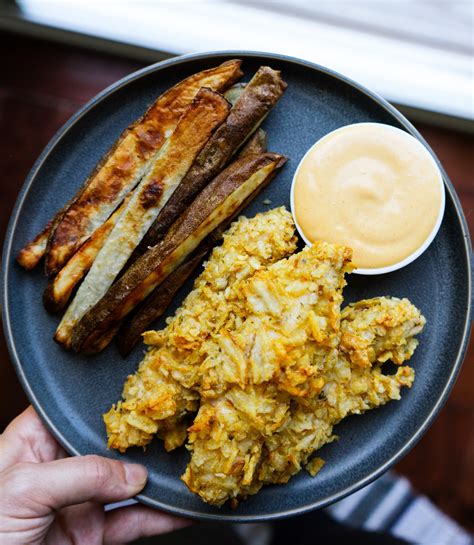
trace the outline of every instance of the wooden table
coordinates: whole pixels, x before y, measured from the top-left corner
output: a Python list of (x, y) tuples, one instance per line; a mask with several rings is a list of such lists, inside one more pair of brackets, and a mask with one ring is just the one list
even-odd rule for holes
[[(0, 38), (0, 74), (0, 170), (2, 177), (0, 188), (0, 241), (4, 237), (9, 215), (24, 179), (36, 158), (55, 132), (73, 113), (98, 92), (121, 77), (143, 66), (140, 62), (17, 36), (4, 34)], [(471, 343), (463, 368), (448, 402), (427, 434), (397, 467), (398, 471), (408, 477), (415, 486), (466, 527), (474, 528), (474, 394), (474, 349)], [(426, 125), (416, 125), (442, 161), (461, 199), (472, 235), (474, 224), (474, 136)], [(10, 364), (5, 342), (1, 335), (0, 345), (0, 430), (28, 404)]]

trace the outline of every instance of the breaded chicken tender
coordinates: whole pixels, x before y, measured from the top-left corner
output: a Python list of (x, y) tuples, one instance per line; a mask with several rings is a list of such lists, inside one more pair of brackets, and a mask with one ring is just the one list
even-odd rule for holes
[[(337, 357), (326, 359), (319, 375), (324, 382), (320, 391), (296, 396), (278, 389), (274, 380), (244, 389), (234, 386), (218, 397), (202, 404), (189, 436), (192, 457), (183, 479), (190, 489), (208, 503), (221, 505), (228, 500), (235, 502), (257, 492), (264, 484), (285, 483), (306, 464), (313, 475), (323, 465), (320, 459), (308, 463), (309, 457), (324, 444), (334, 440), (333, 426), (349, 414), (359, 414), (400, 397), (400, 389), (404, 386), (410, 387), (414, 378), (413, 368), (400, 365), (410, 358), (418, 343), (413, 337), (422, 330), (426, 320), (408, 300), (382, 297), (359, 302), (344, 309), (340, 328), (341, 342)], [(382, 374), (381, 364), (389, 359), (401, 366), (394, 375)]]
[[(414, 379), (414, 369), (402, 364), (411, 358), (418, 343), (414, 336), (421, 332), (426, 322), (419, 310), (406, 299), (380, 297), (358, 302), (345, 308), (341, 315), (341, 342), (336, 366), (329, 364), (324, 373), (325, 385), (320, 395), (307, 399), (297, 399), (292, 401), (289, 418), (281, 430), (266, 441), (267, 453), (257, 478), (264, 483), (284, 483), (304, 466), (313, 452), (336, 437), (332, 433), (333, 426), (349, 415), (362, 413), (370, 409), (378, 407), (392, 400), (399, 400), (401, 387), (411, 387)], [(389, 360), (400, 365), (395, 374), (389, 375), (382, 373), (381, 365)], [(357, 354), (353, 345), (344, 345), (342, 341), (349, 330), (360, 348)], [(370, 356), (368, 365), (360, 366), (360, 357), (368, 352)]]
[(202, 398), (213, 396), (234, 384), (243, 389), (248, 386), (271, 381), (281, 390), (295, 396), (304, 396), (320, 391), (324, 383), (319, 374), (328, 360), (336, 358), (339, 338), (340, 306), (342, 302), (342, 289), (345, 284), (344, 274), (352, 270), (350, 250), (346, 247), (317, 241), (313, 246), (256, 272), (249, 280), (240, 284), (238, 294), (241, 304), (242, 323), (233, 328), (222, 328), (218, 336), (205, 343), (204, 350), (207, 356), (200, 368), (201, 382), (200, 394)]
[(239, 308), (243, 303), (238, 287), (240, 283), (262, 268), (291, 254), (296, 249), (296, 238), (291, 214), (282, 207), (255, 215), (251, 220), (244, 217), (233, 223), (224, 236), (223, 244), (215, 248), (191, 291), (180, 308), (162, 331), (145, 333), (145, 341), (150, 347), (137, 372), (129, 376), (123, 389), (123, 401), (119, 401), (104, 417), (107, 430), (109, 447), (124, 451), (131, 446), (146, 446), (156, 433), (165, 440), (165, 447), (170, 450), (182, 444), (186, 436), (186, 424), (182, 419), (188, 412), (198, 410), (199, 394), (196, 388), (200, 381), (199, 368), (205, 356), (202, 349), (203, 343), (223, 328), (230, 330), (239, 325), (242, 316)]
[[(219, 505), (226, 501), (253, 492), (244, 488), (252, 485), (261, 460), (264, 441), (283, 426), (290, 414), (289, 409), (292, 398), (312, 398), (320, 393), (325, 384), (324, 375), (325, 368), (337, 363), (340, 325), (340, 306), (342, 302), (342, 289), (345, 284), (344, 274), (352, 270), (350, 250), (343, 246), (317, 242), (309, 247), (256, 273), (247, 281), (241, 284), (240, 295), (245, 302), (244, 310), (246, 318), (240, 326), (230, 331), (221, 330), (219, 336), (207, 342), (205, 348), (207, 356), (200, 368), (201, 380), (201, 407), (193, 425), (189, 430), (189, 448), (192, 452), (192, 458), (183, 479), (191, 490), (197, 493), (207, 502)], [(221, 445), (226, 451), (219, 452)]]
[[(323, 460), (311, 456), (322, 446), (336, 439), (332, 428), (346, 416), (361, 413), (400, 398), (401, 387), (411, 387), (415, 371), (405, 363), (411, 357), (418, 343), (414, 336), (422, 331), (425, 321), (419, 310), (406, 299), (383, 297), (359, 301), (341, 310), (344, 275), (352, 270), (350, 249), (320, 241), (294, 255), (296, 242), (291, 215), (282, 207), (249, 219), (241, 218), (231, 226), (221, 247), (215, 248), (191, 292), (163, 330), (146, 332), (145, 341), (150, 347), (137, 372), (127, 378), (121, 401), (104, 416), (110, 447), (124, 451), (131, 446), (144, 446), (156, 435), (164, 440), (165, 448), (170, 450), (188, 441), (191, 459), (182, 478), (191, 491), (208, 503), (219, 506), (228, 501), (233, 504), (257, 492), (266, 484), (285, 483), (304, 467), (314, 476), (322, 466)], [(399, 367), (390, 375), (382, 365), (389, 360)], [(188, 428), (188, 417), (197, 411), (193, 424)]]
[(361, 367), (369, 366), (376, 362), (383, 363), (389, 360), (398, 365), (409, 359), (412, 355), (418, 343), (414, 336), (421, 332), (426, 321), (417, 308), (406, 298), (402, 299), (386, 297), (380, 297), (361, 301), (347, 306), (342, 312), (342, 317), (340, 350), (344, 351), (354, 365)]

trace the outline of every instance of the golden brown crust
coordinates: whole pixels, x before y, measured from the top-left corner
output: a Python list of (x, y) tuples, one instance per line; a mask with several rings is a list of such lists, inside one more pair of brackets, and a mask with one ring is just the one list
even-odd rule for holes
[(216, 91), (223, 90), (241, 76), (240, 65), (242, 61), (232, 60), (212, 69), (204, 71), (189, 77), (161, 95), (149, 109), (144, 116), (124, 131), (112, 148), (99, 163), (63, 215), (62, 219), (50, 235), (47, 253), (46, 269), (49, 275), (56, 274), (68, 259), (96, 228), (102, 224), (125, 196), (139, 180), (143, 172), (163, 143), (168, 135), (175, 127), (182, 114), (189, 105), (200, 88), (206, 86)]
[(280, 155), (267, 153), (240, 159), (231, 165), (211, 182), (199, 195), (192, 204), (172, 227), (162, 242), (151, 248), (113, 285), (102, 299), (86, 314), (75, 328), (72, 337), (72, 348), (76, 351), (82, 351), (87, 344), (92, 343), (106, 331), (124, 318), (133, 308), (147, 297), (198, 245), (206, 236), (227, 218), (233, 214), (257, 187), (249, 187), (248, 192), (240, 194), (239, 189), (257, 173), (262, 171), (262, 177), (258, 181), (258, 185), (265, 182), (272, 173), (284, 163), (284, 158)]
[[(255, 215), (252, 219), (241, 216), (224, 234), (222, 246), (214, 248), (201, 273), (194, 283), (193, 288), (186, 296), (180, 307), (162, 331), (148, 331), (144, 336), (144, 341), (150, 348), (137, 373), (129, 376), (123, 391), (123, 403), (119, 402), (105, 417), (110, 448), (118, 448), (123, 452), (131, 446), (144, 446), (149, 443), (155, 431), (166, 430), (166, 439), (169, 431), (186, 414), (197, 409), (197, 396), (190, 388), (198, 387), (200, 380), (199, 368), (205, 355), (207, 340), (222, 328), (233, 330), (240, 306), (233, 303), (240, 298), (240, 284), (256, 271), (290, 255), (296, 248), (295, 230), (290, 213), (282, 207)], [(179, 373), (179, 378), (172, 377), (175, 372)]]
[(40, 261), (47, 251), (49, 238), (52, 232), (56, 229), (56, 225), (60, 222), (65, 212), (73, 202), (74, 198), (68, 200), (64, 206), (51, 218), (40, 233), (32, 240), (18, 253), (17, 260), (20, 265), (26, 269), (29, 270), (33, 269)]
[(234, 153), (246, 140), (281, 97), (287, 86), (281, 77), (280, 72), (267, 67), (261, 67), (246, 86), (226, 120), (216, 131), (198, 156), (187, 174), (157, 218), (137, 249), (131, 262), (146, 251), (148, 247), (156, 245), (165, 235), (169, 228), (191, 202), (194, 197), (226, 166)]
[(100, 226), (69, 260), (66, 264), (50, 282), (45, 290), (43, 294), (43, 302), (46, 309), (51, 313), (56, 313), (63, 309), (66, 305), (75, 287), (84, 277), (90, 268), (94, 260), (120, 216), (125, 209), (129, 201), (131, 194), (129, 194), (124, 201), (105, 223)]
[(53, 220), (50, 220), (46, 225), (42, 231), (23, 248), (21, 249), (16, 258), (17, 262), (24, 268), (27, 270), (33, 269), (39, 262), (43, 256), (46, 250), (48, 238)]
[(74, 199), (70, 199), (66, 203), (45, 226), (42, 231), (23, 248), (19, 253), (17, 257), (18, 263), (26, 269), (30, 270), (34, 268), (45, 254), (47, 252), (50, 234), (52, 233), (62, 218), (65, 212), (73, 202)]

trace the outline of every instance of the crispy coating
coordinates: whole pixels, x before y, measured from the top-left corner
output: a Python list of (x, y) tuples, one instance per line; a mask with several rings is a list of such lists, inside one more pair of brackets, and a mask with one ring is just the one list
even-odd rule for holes
[[(314, 451), (335, 439), (332, 427), (349, 414), (359, 414), (400, 397), (400, 389), (404, 386), (410, 387), (414, 378), (414, 369), (401, 364), (410, 358), (417, 344), (413, 336), (422, 330), (425, 320), (419, 311), (405, 299), (376, 298), (351, 305), (342, 312), (341, 332), (351, 330), (351, 334), (360, 339), (370, 339), (363, 349), (372, 355), (369, 365), (360, 366), (352, 348), (340, 348), (337, 358), (328, 358), (320, 372), (324, 385), (319, 393), (306, 396), (292, 396), (279, 390), (273, 381), (242, 389), (235, 386), (216, 398), (202, 404), (193, 425), (189, 430), (189, 447), (192, 457), (183, 478), (188, 487), (205, 501), (219, 506), (229, 499), (234, 502), (256, 492), (265, 484), (285, 483), (305, 465)], [(381, 372), (381, 363), (387, 360), (388, 346), (391, 358), (401, 366), (393, 376)], [(312, 473), (323, 465), (317, 458), (308, 468)]]
[[(238, 310), (242, 302), (237, 286), (259, 269), (292, 253), (296, 247), (296, 239), (291, 214), (283, 208), (277, 208), (249, 219), (242, 217), (232, 225), (224, 236), (223, 244), (214, 249), (201, 274), (196, 281), (193, 289), (164, 330), (145, 334), (145, 341), (151, 347), (136, 374), (129, 376), (124, 387), (123, 399), (104, 416), (109, 440), (109, 446), (124, 451), (131, 446), (145, 446), (159, 429), (172, 428), (172, 423), (178, 421), (188, 410), (197, 410), (199, 397), (196, 387), (199, 383), (199, 367), (203, 360), (202, 346), (204, 341), (214, 335), (223, 327), (230, 329), (240, 320)], [(167, 442), (165, 436), (165, 446), (169, 449), (182, 443), (176, 444), (176, 436)]]
[[(263, 483), (284, 483), (304, 466), (313, 452), (328, 442), (334, 440), (333, 426), (349, 415), (362, 413), (391, 401), (400, 399), (401, 387), (411, 387), (414, 379), (414, 370), (403, 363), (410, 359), (418, 343), (414, 336), (423, 330), (425, 319), (417, 308), (406, 299), (381, 297), (359, 302), (344, 309), (341, 316), (341, 337), (350, 328), (354, 336), (371, 340), (366, 346), (373, 355), (369, 365), (360, 366), (352, 350), (346, 350), (341, 344), (336, 365), (329, 365), (324, 373), (325, 385), (320, 395), (307, 399), (296, 399), (292, 401), (290, 412), (291, 416), (279, 432), (266, 441), (266, 454), (257, 479)], [(383, 374), (381, 365), (389, 359), (401, 365), (393, 375)], [(390, 347), (390, 357), (387, 359), (387, 347)]]
[(337, 357), (339, 334), (340, 306), (342, 302), (342, 289), (345, 284), (344, 274), (352, 269), (350, 262), (352, 251), (342, 246), (318, 242), (285, 260), (281, 260), (264, 270), (258, 271), (247, 281), (241, 284), (238, 294), (242, 301), (240, 316), (242, 324), (233, 330), (221, 329), (218, 337), (210, 341), (204, 348), (207, 356), (200, 369), (202, 379), (200, 392), (202, 397), (214, 397), (233, 384), (243, 389), (250, 385), (272, 382), (281, 390), (295, 396), (306, 396), (319, 392), (323, 384), (320, 371), (329, 359)]
[[(231, 229), (223, 246), (216, 249), (191, 293), (163, 331), (146, 333), (145, 341), (153, 345), (136, 375), (129, 377), (124, 390), (124, 400), (105, 415), (110, 446), (123, 451), (131, 445), (146, 445), (155, 434), (161, 437), (169, 451), (186, 441), (185, 416), (199, 408), (196, 418), (186, 432), (191, 459), (182, 478), (191, 491), (208, 503), (219, 506), (228, 501), (234, 504), (259, 490), (266, 484), (285, 483), (304, 466), (314, 476), (325, 463), (319, 458), (310, 459), (316, 450), (335, 439), (333, 427), (348, 415), (359, 414), (400, 397), (400, 389), (413, 383), (415, 371), (404, 363), (412, 356), (418, 342), (413, 337), (423, 329), (425, 318), (408, 300), (384, 297), (361, 301), (340, 310), (345, 273), (351, 271), (350, 250), (341, 246), (319, 242), (285, 259), (269, 259), (250, 270), (254, 256), (247, 253), (254, 243), (277, 232), (260, 222), (261, 231), (241, 230), (242, 246), (236, 240), (236, 229), (284, 211), (276, 209), (251, 220), (240, 219)], [(394, 374), (388, 375), (381, 367), (389, 359), (399, 366)], [(236, 262), (247, 268), (245, 274), (235, 274)], [(290, 219), (288, 240), (294, 234)], [(277, 240), (267, 238), (265, 242), (271, 245)]]
[[(345, 284), (344, 273), (352, 271), (350, 250), (342, 246), (318, 242), (285, 260), (280, 261), (255, 274), (240, 286), (239, 295), (243, 302), (241, 309), (242, 323), (232, 330), (222, 329), (217, 337), (207, 342), (205, 346), (206, 358), (200, 368), (202, 404), (193, 426), (189, 429), (189, 447), (193, 454), (183, 479), (191, 490), (199, 494), (205, 501), (219, 505), (227, 500), (253, 493), (262, 485), (254, 482), (254, 475), (259, 468), (266, 437), (270, 437), (285, 424), (290, 415), (291, 399), (312, 398), (320, 393), (325, 384), (323, 373), (327, 365), (335, 365), (338, 354), (342, 289)], [(215, 457), (216, 450), (221, 445), (226, 451)]]
[(373, 365), (375, 361), (382, 363), (389, 360), (398, 365), (410, 358), (417, 344), (417, 340), (413, 337), (421, 332), (425, 324), (424, 318), (408, 299), (403, 299), (384, 297), (360, 301), (347, 306), (342, 313), (341, 348), (348, 356), (353, 364), (362, 367)]

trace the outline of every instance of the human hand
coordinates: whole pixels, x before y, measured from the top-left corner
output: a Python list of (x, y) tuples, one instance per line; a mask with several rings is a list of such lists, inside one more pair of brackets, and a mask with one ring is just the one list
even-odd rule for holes
[(0, 437), (0, 545), (119, 545), (147, 536), (162, 534), (187, 525), (189, 521), (161, 513), (147, 507), (139, 505), (120, 508), (105, 513), (103, 504), (128, 499), (135, 495), (144, 487), (147, 477), (146, 469), (142, 465), (129, 464), (96, 456), (88, 456), (68, 458), (66, 453), (46, 429), (33, 408), (30, 407), (11, 423)]

